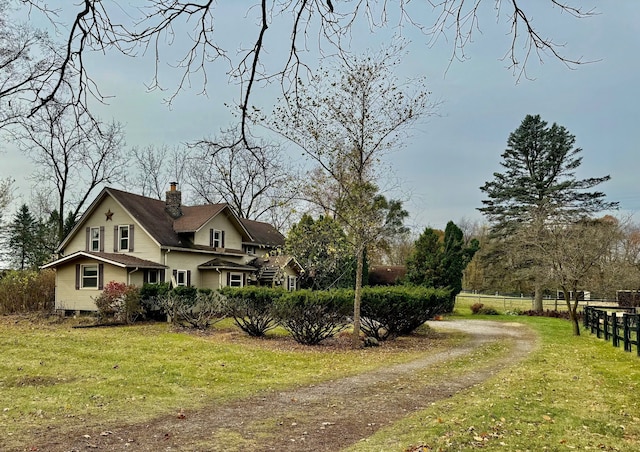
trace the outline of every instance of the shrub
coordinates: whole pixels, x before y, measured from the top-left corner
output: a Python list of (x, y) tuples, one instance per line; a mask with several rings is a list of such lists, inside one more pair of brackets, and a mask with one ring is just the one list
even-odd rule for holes
[(258, 337), (264, 336), (266, 332), (276, 327), (277, 323), (274, 311), (274, 302), (286, 293), (284, 290), (261, 287), (249, 286), (244, 288), (224, 287), (220, 292), (226, 297), (225, 308), (227, 316), (232, 317), (237, 326), (251, 336)]
[(449, 290), (429, 288), (418, 286), (398, 286), (394, 287), (377, 288), (367, 287), (363, 288), (361, 309), (362, 323), (362, 329), (367, 336), (376, 338), (378, 340), (384, 340), (411, 333), (430, 319), (449, 310), (451, 297)]
[(159, 320), (161, 319), (165, 319), (167, 314), (162, 307), (161, 298), (166, 296), (170, 289), (170, 285), (167, 281), (162, 283), (154, 284), (145, 283), (140, 290), (141, 304), (144, 311), (144, 315), (148, 318)]
[(348, 323), (347, 317), (353, 308), (353, 299), (351, 291), (338, 290), (330, 291), (319, 291), (302, 290), (286, 293), (274, 302), (274, 313), (280, 325), (284, 327), (293, 337), (297, 342), (307, 345), (314, 345), (334, 335), (345, 328)]
[(205, 291), (199, 291), (193, 287), (186, 287), (183, 289), (175, 290), (185, 286), (179, 286), (170, 291), (164, 296), (158, 298), (162, 309), (170, 316), (171, 320), (174, 324), (188, 325), (194, 328), (205, 329), (225, 318), (224, 309), (224, 298), (219, 292)]
[(34, 271), (32, 270), (12, 270), (0, 274), (0, 315), (13, 313), (41, 311), (50, 312), (54, 309), (55, 293), (55, 271), (51, 270)]
[(100, 319), (103, 320), (128, 323), (133, 323), (143, 311), (140, 301), (140, 293), (137, 287), (116, 281), (111, 281), (105, 285), (103, 292), (95, 299)]

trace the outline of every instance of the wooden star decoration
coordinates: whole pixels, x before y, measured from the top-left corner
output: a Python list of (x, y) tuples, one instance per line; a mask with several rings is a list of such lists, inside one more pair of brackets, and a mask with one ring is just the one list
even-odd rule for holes
[(110, 211), (110, 208), (106, 213), (105, 211), (106, 221), (112, 221), (112, 216), (113, 218), (114, 213)]

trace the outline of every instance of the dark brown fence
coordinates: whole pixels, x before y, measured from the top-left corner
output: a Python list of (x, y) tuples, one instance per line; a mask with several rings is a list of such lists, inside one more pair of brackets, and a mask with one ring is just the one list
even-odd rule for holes
[(625, 351), (632, 352), (632, 347), (635, 346), (637, 355), (640, 356), (640, 320), (635, 307), (605, 306), (585, 306), (584, 311), (583, 320), (585, 329), (589, 329), (592, 334), (596, 334), (598, 338), (603, 338), (608, 341), (611, 340), (613, 345), (618, 348), (622, 342)]

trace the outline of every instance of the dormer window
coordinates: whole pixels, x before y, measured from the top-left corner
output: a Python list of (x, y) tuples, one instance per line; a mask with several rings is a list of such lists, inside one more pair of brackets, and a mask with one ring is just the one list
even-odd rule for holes
[(214, 248), (224, 248), (225, 246), (224, 240), (225, 238), (225, 234), (224, 230), (210, 229), (210, 246)]

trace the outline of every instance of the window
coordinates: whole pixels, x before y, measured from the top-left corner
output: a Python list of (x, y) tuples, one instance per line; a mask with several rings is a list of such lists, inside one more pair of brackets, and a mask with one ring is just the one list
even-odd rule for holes
[(98, 289), (98, 265), (95, 264), (91, 265), (81, 265), (81, 288), (94, 289)]
[(158, 273), (160, 273), (156, 270), (148, 270), (147, 276), (147, 280), (146, 282), (150, 284), (158, 284), (159, 280), (159, 276)]
[(130, 235), (129, 226), (127, 225), (119, 225), (118, 228), (118, 251), (129, 251), (129, 239)]
[(243, 274), (241, 273), (230, 273), (229, 276), (229, 286), (234, 287), (243, 287)]
[(98, 227), (92, 227), (90, 230), (90, 251), (99, 252), (100, 250), (100, 228)]
[(297, 278), (293, 276), (288, 276), (288, 290), (290, 291), (294, 291), (296, 290), (296, 286)]
[(250, 245), (246, 245), (248, 246), (245, 246), (245, 250), (246, 254), (251, 255), (255, 255), (255, 247)]
[(176, 273), (176, 284), (179, 286), (187, 286), (188, 284), (187, 271), (185, 270), (178, 270)]

